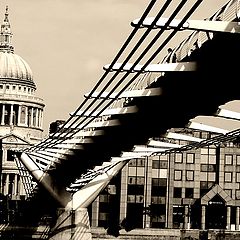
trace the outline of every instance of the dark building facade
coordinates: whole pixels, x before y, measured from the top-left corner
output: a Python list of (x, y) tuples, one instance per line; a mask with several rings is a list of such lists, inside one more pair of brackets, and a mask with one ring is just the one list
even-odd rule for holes
[[(113, 223), (112, 216), (118, 219), (115, 223), (130, 229), (136, 228), (181, 229), (216, 229), (239, 230), (240, 185), (240, 151), (238, 142), (223, 142), (217, 145), (210, 145), (197, 149), (180, 152), (172, 152), (165, 154), (159, 154), (149, 157), (132, 159), (119, 175), (97, 199), (92, 205), (91, 214), (91, 222), (93, 227), (103, 227), (108, 228)], [(192, 132), (191, 136), (198, 137), (209, 136), (208, 132)], [(186, 142), (179, 141), (178, 144), (186, 144)]]

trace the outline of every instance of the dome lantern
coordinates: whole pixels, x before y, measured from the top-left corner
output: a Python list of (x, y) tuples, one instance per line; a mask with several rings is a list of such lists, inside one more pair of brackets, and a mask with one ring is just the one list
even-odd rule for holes
[(2, 25), (1, 25), (0, 42), (0, 51), (3, 52), (14, 52), (14, 48), (11, 43), (12, 35), (10, 24), (8, 16), (9, 15), (8, 10), (8, 6), (6, 6), (6, 8), (5, 17)]

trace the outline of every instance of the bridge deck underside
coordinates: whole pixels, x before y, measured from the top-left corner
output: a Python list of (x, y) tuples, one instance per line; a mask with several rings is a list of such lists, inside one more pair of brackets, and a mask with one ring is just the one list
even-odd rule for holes
[(162, 88), (162, 94), (159, 96), (136, 98), (128, 103), (129, 106), (137, 106), (138, 110), (136, 113), (121, 115), (113, 115), (111, 119), (117, 118), (121, 123), (116, 126), (102, 128), (104, 132), (103, 135), (91, 137), (93, 142), (88, 144), (84, 144), (84, 150), (76, 150), (74, 155), (70, 156), (54, 169), (51, 172), (58, 183), (62, 185), (68, 185), (83, 173), (97, 165), (101, 165), (104, 161), (108, 161), (112, 157), (120, 155), (122, 151), (131, 151), (134, 145), (139, 144), (145, 144), (150, 137), (159, 137), (171, 128), (183, 128), (188, 124), (189, 120), (199, 115), (215, 115), (219, 106), (229, 101), (233, 100), (240, 99), (240, 95), (238, 87), (238, 79), (237, 77), (239, 73), (237, 57), (240, 50), (240, 35), (227, 33), (221, 34), (219, 33), (214, 35), (213, 39), (206, 42), (200, 48), (195, 50), (191, 56), (181, 61), (197, 61), (197, 71), (191, 72), (167, 72), (150, 86), (151, 88), (158, 87)]

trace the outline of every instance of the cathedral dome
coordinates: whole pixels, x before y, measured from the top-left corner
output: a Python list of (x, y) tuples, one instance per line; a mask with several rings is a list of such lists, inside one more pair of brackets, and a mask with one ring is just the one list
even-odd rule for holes
[(8, 7), (6, 7), (5, 18), (3, 22), (3, 24), (1, 24), (0, 39), (0, 82), (7, 84), (16, 84), (25, 85), (36, 89), (35, 82), (34, 84), (33, 80), (32, 72), (28, 64), (18, 55), (14, 53), (14, 48), (11, 43), (12, 35), (10, 24), (8, 17)]
[(12, 83), (20, 83), (24, 84), (24, 83), (33, 87), (35, 87), (35, 85), (33, 81), (33, 77), (32, 72), (29, 66), (25, 60), (24, 60), (18, 55), (14, 53), (8, 52), (0, 52), (0, 81), (8, 81)]

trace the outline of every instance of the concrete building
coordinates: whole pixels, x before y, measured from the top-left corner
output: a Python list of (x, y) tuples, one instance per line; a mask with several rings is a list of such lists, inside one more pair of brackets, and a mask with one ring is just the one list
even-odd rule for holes
[[(92, 227), (100, 227), (111, 228), (120, 225), (127, 230), (136, 228), (145, 229), (151, 228), (164, 229), (214, 229), (239, 230), (240, 185), (240, 155), (239, 142), (228, 141), (217, 144), (213, 144), (197, 149), (192, 149), (181, 152), (172, 152), (165, 154), (157, 154), (151, 157), (134, 159), (130, 161), (108, 187), (95, 201), (91, 207), (91, 217)], [(210, 137), (209, 133), (192, 131), (189, 135), (195, 137)], [(181, 141), (173, 143), (181, 144), (186, 144), (186, 142)], [(184, 132), (184, 129), (176, 129), (176, 132)]]
[(22, 179), (20, 179), (19, 171), (15, 162), (11, 155), (10, 149), (17, 149), (29, 146), (38, 142), (42, 139), (43, 129), (43, 113), (44, 105), (43, 100), (35, 95), (36, 89), (36, 85), (33, 80), (33, 74), (27, 62), (18, 55), (14, 53), (14, 48), (11, 41), (13, 36), (8, 16), (8, 8), (7, 6), (4, 20), (1, 25), (0, 40), (0, 129), (1, 151), (1, 181), (0, 192), (3, 198), (7, 196), (9, 207), (14, 209), (20, 199), (24, 200), (27, 194), (24, 188)]

